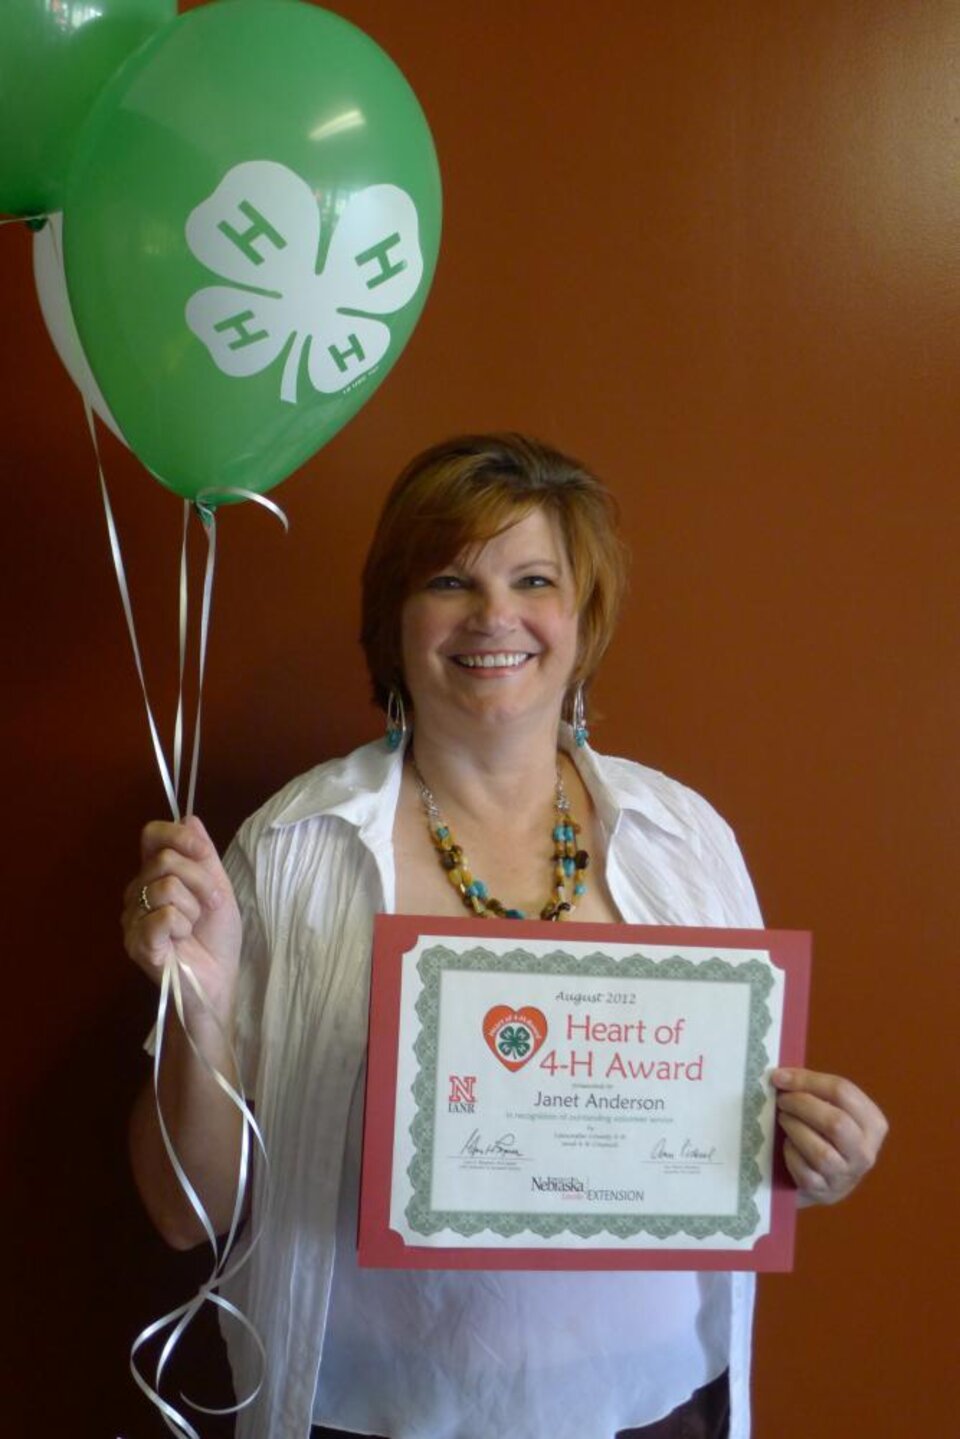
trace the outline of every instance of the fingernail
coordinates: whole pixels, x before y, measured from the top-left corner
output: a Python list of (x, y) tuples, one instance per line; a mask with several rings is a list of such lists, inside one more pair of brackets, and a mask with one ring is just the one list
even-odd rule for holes
[(794, 1074), (792, 1070), (784, 1068), (777, 1068), (771, 1071), (770, 1078), (772, 1083), (777, 1086), (788, 1087), (794, 1083)]

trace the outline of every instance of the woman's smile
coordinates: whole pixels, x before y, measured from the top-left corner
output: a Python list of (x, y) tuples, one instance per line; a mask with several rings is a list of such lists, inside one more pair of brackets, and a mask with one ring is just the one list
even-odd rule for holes
[(464, 668), (480, 671), (483, 676), (499, 677), (506, 671), (517, 671), (533, 657), (530, 652), (482, 651), (484, 652), (457, 654), (451, 657), (454, 663)]

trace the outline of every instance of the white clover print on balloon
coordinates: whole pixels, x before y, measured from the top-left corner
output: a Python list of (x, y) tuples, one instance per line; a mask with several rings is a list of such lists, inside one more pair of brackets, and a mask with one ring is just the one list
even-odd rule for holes
[(203, 288), (190, 297), (185, 311), (188, 328), (205, 344), (219, 370), (234, 378), (258, 374), (277, 360), (288, 346), (280, 386), (280, 400), (296, 405), (304, 349), (310, 385), (321, 394), (335, 395), (379, 364), (391, 346), (391, 331), (379, 317), (401, 310), (416, 294), (423, 275), (417, 211), (408, 193), (390, 184), (372, 185), (353, 194), (344, 205), (333, 230), (322, 271), (317, 273), (321, 233), (320, 207), (312, 189), (290, 169), (273, 161), (248, 161), (229, 170), (214, 192), (191, 212), (186, 223), (186, 239), (192, 253), (203, 265), (231, 283)]

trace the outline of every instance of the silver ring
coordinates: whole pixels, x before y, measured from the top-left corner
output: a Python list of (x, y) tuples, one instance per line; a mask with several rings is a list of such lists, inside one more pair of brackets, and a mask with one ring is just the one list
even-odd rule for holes
[(147, 885), (141, 887), (139, 898), (139, 907), (142, 912), (148, 914), (153, 911), (153, 907), (150, 903), (147, 893)]

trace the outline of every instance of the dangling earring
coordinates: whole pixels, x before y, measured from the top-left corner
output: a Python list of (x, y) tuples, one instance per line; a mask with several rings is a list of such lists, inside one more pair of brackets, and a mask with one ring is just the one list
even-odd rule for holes
[(389, 751), (394, 752), (400, 748), (404, 740), (407, 730), (405, 711), (402, 695), (398, 687), (393, 686), (388, 694), (386, 736), (386, 744)]
[(589, 736), (589, 730), (586, 722), (583, 689), (582, 684), (578, 684), (574, 692), (572, 704), (572, 724), (575, 743), (578, 748), (583, 748), (587, 743)]

